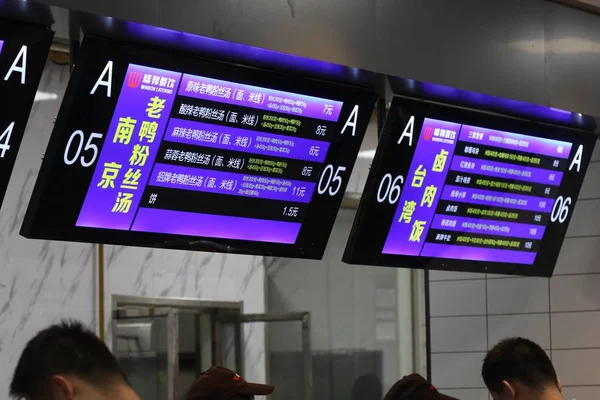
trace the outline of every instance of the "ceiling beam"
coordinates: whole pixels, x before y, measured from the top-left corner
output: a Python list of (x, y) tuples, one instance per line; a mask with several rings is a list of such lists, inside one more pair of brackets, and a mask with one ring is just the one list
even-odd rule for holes
[(596, 15), (600, 15), (600, 2), (593, 2), (582, 0), (549, 0), (549, 1), (567, 6), (591, 13)]

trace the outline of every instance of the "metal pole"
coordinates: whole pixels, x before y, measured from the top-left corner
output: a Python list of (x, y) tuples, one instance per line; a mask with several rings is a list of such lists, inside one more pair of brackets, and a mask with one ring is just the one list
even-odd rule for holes
[(212, 364), (216, 366), (223, 366), (223, 359), (222, 336), (222, 329), (221, 322), (217, 316), (215, 311), (211, 318), (212, 324)]
[(179, 317), (177, 309), (169, 309), (167, 315), (167, 372), (168, 400), (179, 400), (179, 321)]
[(377, 105), (377, 125), (378, 139), (381, 137), (386, 117), (386, 77), (382, 74), (377, 74), (377, 90), (378, 94)]
[(193, 316), (194, 322), (195, 345), (196, 361), (196, 377), (199, 377), (202, 370), (202, 356), (203, 358), (202, 345), (201, 322), (200, 323), (201, 314), (197, 314)]
[(75, 64), (75, 61), (79, 52), (80, 40), (80, 20), (78, 11), (69, 10), (68, 14), (69, 34), (69, 44), (70, 66), (72, 71)]
[(103, 343), (105, 340), (105, 274), (104, 249), (103, 244), (99, 244), (97, 248), (98, 254), (98, 275), (97, 273), (98, 285), (97, 289), (98, 291), (98, 320), (99, 337)]
[(425, 311), (426, 333), (426, 358), (427, 378), (431, 383), (432, 379), (431, 351), (431, 340), (430, 317), (430, 301), (429, 278), (429, 270), (424, 270), (424, 282), (425, 304)]
[(119, 313), (117, 309), (113, 307), (111, 326), (111, 347), (112, 351), (115, 356), (115, 357), (119, 358), (118, 339), (118, 329)]
[(310, 313), (306, 313), (302, 320), (302, 347), (304, 359), (304, 365), (305, 375), (304, 379), (305, 383), (305, 391), (304, 396), (305, 400), (311, 400), (313, 393), (313, 372), (312, 357)]
[(234, 324), (234, 344), (235, 358), (236, 372), (243, 376), (245, 375), (243, 357), (244, 352), (242, 338), (242, 328), (241, 323), (238, 318)]

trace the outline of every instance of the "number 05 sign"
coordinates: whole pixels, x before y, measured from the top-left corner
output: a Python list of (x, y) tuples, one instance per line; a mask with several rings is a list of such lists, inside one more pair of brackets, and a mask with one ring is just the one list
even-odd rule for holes
[(22, 230), (26, 237), (243, 253), (321, 259), (375, 102), (375, 94), (367, 90), (308, 80), (304, 78), (136, 48), (119, 44), (86, 39), (67, 91)]

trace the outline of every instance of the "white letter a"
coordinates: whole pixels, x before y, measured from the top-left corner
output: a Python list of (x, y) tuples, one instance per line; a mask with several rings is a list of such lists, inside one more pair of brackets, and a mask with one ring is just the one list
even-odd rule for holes
[(579, 145), (579, 147), (571, 164), (569, 167), (569, 171), (571, 171), (576, 164), (577, 167), (577, 172), (580, 172), (581, 162), (582, 164), (583, 149), (583, 145)]
[[(26, 74), (27, 52), (27, 47), (28, 46), (24, 45), (19, 52), (13, 63), (11, 67), (8, 71), (4, 79), (6, 82), (13, 72), (21, 72), (21, 84), (25, 85), (26, 78)], [(21, 66), (18, 65), (21, 59)]]
[[(111, 98), (112, 78), (112, 74), (113, 62), (109, 60), (108, 62), (96, 83), (90, 93), (92, 95), (94, 95), (99, 86), (105, 86), (107, 89), (107, 97)], [(108, 75), (106, 80), (103, 79)]]
[(414, 116), (411, 116), (404, 130), (397, 143), (397, 144), (401, 144), (404, 138), (408, 137), (409, 141), (408, 143), (409, 147), (412, 147), (413, 138), (414, 122)]
[(356, 130), (357, 121), (359, 109), (359, 105), (355, 105), (351, 113), (342, 130), (341, 129), (341, 134), (344, 134), (347, 128), (350, 127), (352, 128), (352, 136), (355, 136)]

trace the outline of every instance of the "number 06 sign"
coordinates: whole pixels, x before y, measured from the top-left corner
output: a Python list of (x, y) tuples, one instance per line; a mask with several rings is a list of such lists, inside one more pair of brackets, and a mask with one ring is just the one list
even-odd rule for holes
[(388, 116), (344, 257), (347, 263), (382, 265), (444, 270), (551, 276), (596, 140), (592, 133), (480, 113), (450, 106), (395, 98)]

